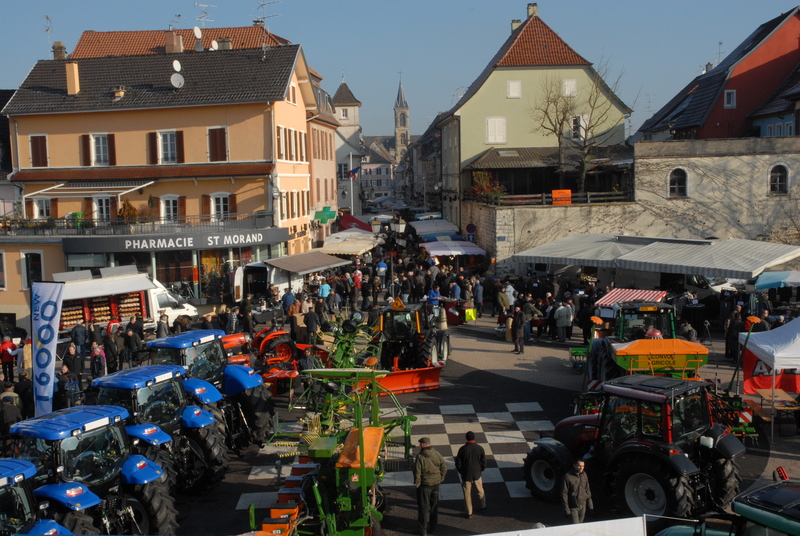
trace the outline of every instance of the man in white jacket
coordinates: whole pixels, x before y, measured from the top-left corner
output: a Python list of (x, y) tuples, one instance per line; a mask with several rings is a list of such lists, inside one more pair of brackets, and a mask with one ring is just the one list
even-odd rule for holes
[(572, 309), (560, 302), (554, 314), (554, 317), (556, 324), (559, 342), (565, 342), (567, 327), (572, 325), (573, 320)]

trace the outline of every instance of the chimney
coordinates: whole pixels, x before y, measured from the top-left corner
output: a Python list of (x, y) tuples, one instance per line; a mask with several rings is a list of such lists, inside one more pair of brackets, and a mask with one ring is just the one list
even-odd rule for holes
[(184, 51), (183, 40), (183, 36), (169, 29), (166, 33), (165, 53), (181, 53)]
[(521, 24), (521, 20), (517, 19), (513, 19), (511, 23), (511, 31), (512, 33), (518, 29)]
[(117, 86), (115, 87), (114, 88), (114, 100), (119, 100), (123, 97), (124, 97), (126, 91), (126, 87), (124, 86)]
[(219, 39), (218, 44), (218, 50), (232, 50), (232, 38), (228, 37), (223, 37)]
[(705, 73), (707, 73), (713, 70), (714, 68), (714, 67), (713, 63), (710, 62), (706, 64), (705, 69)]
[(538, 4), (536, 3), (529, 3), (527, 6), (527, 17), (530, 18), (534, 16), (538, 16)]
[(58, 60), (65, 60), (67, 55), (66, 52), (66, 48), (63, 42), (59, 41), (55, 41), (52, 48), (53, 54), (53, 59)]
[(80, 83), (79, 78), (78, 63), (74, 61), (65, 63), (66, 69), (67, 95), (77, 95), (80, 91)]

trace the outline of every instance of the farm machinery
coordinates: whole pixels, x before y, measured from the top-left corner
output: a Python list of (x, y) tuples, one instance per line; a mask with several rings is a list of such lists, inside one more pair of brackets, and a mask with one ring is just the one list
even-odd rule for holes
[[(0, 536), (10, 536), (17, 534), (73, 534), (70, 530), (54, 521), (45, 517), (50, 509), (50, 500), (54, 505), (58, 504), (63, 512), (75, 508), (74, 502), (70, 495), (74, 496), (78, 493), (72, 490), (78, 489), (88, 494), (88, 489), (80, 484), (63, 483), (54, 485), (48, 490), (40, 489), (41, 500), (33, 491), (29, 480), (38, 472), (32, 463), (24, 460), (2, 459), (0, 463)], [(80, 527), (73, 524), (73, 530)], [(97, 533), (93, 531), (90, 525), (90, 533)]]

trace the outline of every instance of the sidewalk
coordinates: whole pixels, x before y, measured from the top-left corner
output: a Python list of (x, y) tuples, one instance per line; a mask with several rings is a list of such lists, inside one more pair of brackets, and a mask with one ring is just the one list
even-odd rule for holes
[[(537, 385), (543, 385), (578, 392), (582, 390), (582, 374), (575, 371), (569, 366), (569, 346), (580, 346), (582, 342), (580, 331), (576, 329), (573, 333), (573, 342), (564, 344), (551, 342), (549, 338), (528, 344), (523, 355), (513, 354), (513, 344), (498, 336), (495, 330), (496, 319), (485, 315), (480, 319), (461, 326), (449, 326), (452, 348), (451, 359), (466, 366)], [(760, 487), (772, 481), (772, 472), (783, 465), (790, 477), (800, 478), (800, 434), (781, 438), (776, 424), (774, 441), (770, 444), (769, 423), (764, 426), (764, 437), (760, 438), (758, 446), (748, 445), (748, 451), (769, 453), (769, 460), (761, 476), (750, 488)], [(709, 362), (701, 371), (705, 378), (717, 380), (726, 386), (730, 381), (734, 370), (733, 363), (724, 357), (724, 341), (716, 334), (712, 334), (711, 343), (705, 342), (709, 349)], [(789, 429), (794, 424), (784, 424), (784, 429)]]

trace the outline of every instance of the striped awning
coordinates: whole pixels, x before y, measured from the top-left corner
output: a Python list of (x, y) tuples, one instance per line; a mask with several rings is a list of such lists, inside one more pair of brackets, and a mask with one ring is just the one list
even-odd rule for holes
[(666, 296), (667, 292), (658, 290), (647, 290), (635, 289), (617, 288), (608, 293), (595, 303), (595, 307), (610, 307), (615, 303), (629, 301), (639, 300), (656, 302), (660, 301)]

